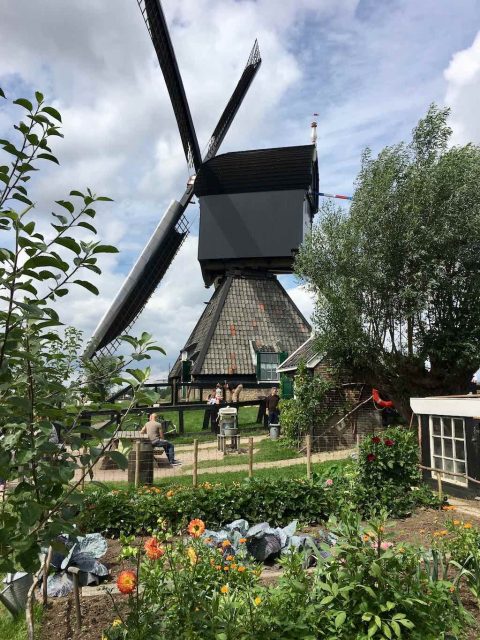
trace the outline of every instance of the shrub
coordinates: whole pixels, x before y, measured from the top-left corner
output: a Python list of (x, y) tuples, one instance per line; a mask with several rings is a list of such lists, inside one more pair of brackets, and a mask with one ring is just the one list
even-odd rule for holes
[(435, 506), (438, 502), (431, 492), (423, 486), (419, 487), (421, 477), (418, 467), (419, 453), (416, 433), (401, 427), (393, 427), (377, 435), (367, 437), (360, 445), (358, 465), (358, 496), (357, 500), (363, 512), (368, 515), (384, 507), (394, 516), (406, 516), (418, 503), (427, 506)]
[(236, 519), (243, 518), (253, 523), (268, 521), (274, 526), (284, 525), (294, 519), (308, 524), (326, 519), (335, 501), (331, 487), (326, 487), (324, 478), (316, 477), (311, 481), (292, 479), (276, 480), (252, 479), (226, 486), (205, 483), (196, 488), (181, 486), (163, 490), (157, 487), (108, 491), (100, 489), (90, 492), (80, 515), (80, 523), (84, 530), (99, 531), (111, 535), (138, 533), (154, 529), (160, 516), (175, 528), (180, 527), (193, 518), (199, 517), (206, 521), (210, 528), (219, 528)]

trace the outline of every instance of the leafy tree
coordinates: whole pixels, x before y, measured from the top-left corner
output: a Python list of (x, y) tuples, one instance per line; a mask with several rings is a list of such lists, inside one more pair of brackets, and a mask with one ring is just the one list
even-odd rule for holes
[[(58, 534), (73, 531), (73, 521), (84, 496), (78, 491), (83, 478), (106, 450), (114, 435), (114, 427), (91, 430), (80, 423), (81, 405), (77, 414), (69, 413), (67, 406), (73, 398), (81, 399), (85, 387), (78, 365), (79, 331), (67, 329), (62, 339), (59, 335), (61, 320), (57, 311), (57, 300), (67, 295), (72, 286), (81, 286), (94, 295), (99, 292), (88, 278), (91, 273), (99, 274), (98, 258), (101, 254), (118, 252), (115, 247), (81, 239), (86, 231), (94, 235), (95, 205), (110, 199), (91, 192), (71, 191), (69, 198), (57, 200), (49, 228), (47, 213), (36, 211), (27, 191), (27, 184), (32, 174), (42, 162), (58, 162), (49, 146), (51, 136), (60, 136), (61, 117), (57, 110), (45, 104), (43, 94), (36, 92), (35, 104), (24, 98), (13, 101), (26, 112), (26, 117), (15, 126), (16, 139), (0, 141), (5, 161), (0, 167), (0, 229), (4, 239), (0, 247), (0, 478), (7, 481), (7, 492), (0, 511), (0, 572), (22, 569), (32, 571), (38, 568), (40, 547), (49, 545)], [(126, 336), (134, 351), (132, 358), (138, 361), (149, 357), (149, 351), (161, 349), (153, 344), (150, 335), (145, 333), (138, 339)], [(131, 406), (140, 401), (140, 392), (150, 370), (130, 369), (125, 383), (132, 383), (135, 391)], [(51, 440), (54, 421), (62, 422), (65, 447), (60, 447)], [(119, 357), (113, 374), (119, 384), (121, 371), (130, 363)], [(121, 466), (126, 461), (117, 451), (110, 454)], [(0, 98), (6, 97), (0, 88)]]
[(282, 426), (284, 434), (291, 440), (295, 441), (312, 432), (313, 428), (325, 426), (328, 420), (334, 413), (334, 409), (329, 406), (327, 396), (333, 385), (332, 381), (317, 373), (312, 374), (308, 371), (305, 362), (299, 362), (294, 384), (295, 398), (287, 400), (282, 400), (281, 406), (282, 416)]
[(85, 373), (85, 388), (87, 393), (91, 399), (101, 402), (105, 402), (108, 398), (115, 384), (113, 379), (118, 365), (115, 357), (107, 355), (100, 355), (92, 360), (84, 360), (83, 365)]
[(306, 279), (317, 300), (315, 317), (319, 347), (332, 360), (390, 395), (400, 413), (408, 419), (410, 415), (409, 398), (413, 396), (460, 393), (465, 391), (480, 362), (480, 189), (480, 149), (472, 144), (448, 148), (451, 131), (447, 124), (448, 111), (432, 105), (413, 131), (412, 141), (385, 148), (375, 159), (368, 148), (364, 153), (351, 208), (348, 214), (330, 204), (324, 205), (320, 220), (299, 254), (296, 266), (298, 274)]

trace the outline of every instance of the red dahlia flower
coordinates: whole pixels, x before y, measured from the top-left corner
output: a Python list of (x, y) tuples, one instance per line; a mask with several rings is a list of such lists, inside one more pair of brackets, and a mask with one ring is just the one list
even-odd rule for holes
[(131, 594), (135, 589), (137, 580), (136, 575), (133, 571), (123, 570), (119, 575), (117, 579), (117, 586), (120, 592), (124, 594)]
[(385, 445), (389, 447), (392, 447), (395, 443), (395, 441), (391, 439), (386, 439), (384, 442)]
[(372, 453), (369, 453), (366, 458), (368, 462), (372, 462), (376, 459), (376, 455)]
[(380, 439), (378, 436), (373, 436), (371, 440), (373, 444), (379, 444), (381, 440)]
[(164, 548), (158, 544), (158, 540), (154, 537), (147, 539), (144, 545), (145, 552), (148, 558), (152, 560), (156, 560), (163, 556), (165, 552)]

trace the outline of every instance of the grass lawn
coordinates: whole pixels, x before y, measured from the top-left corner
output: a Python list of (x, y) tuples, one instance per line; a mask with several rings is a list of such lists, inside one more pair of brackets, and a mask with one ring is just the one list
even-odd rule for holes
[[(299, 464), (281, 468), (270, 468), (254, 470), (254, 478), (273, 479), (306, 479), (306, 464)], [(199, 474), (198, 479), (199, 483), (207, 482), (214, 483), (221, 483), (226, 485), (247, 480), (247, 473), (244, 471), (231, 471), (233, 472)], [(312, 464), (312, 472), (328, 476), (329, 470), (333, 468), (346, 467), (352, 464), (351, 459), (345, 459), (341, 460), (327, 461)], [(192, 485), (192, 476), (187, 475), (173, 478), (167, 478), (156, 480), (153, 485), (163, 487)], [(100, 484), (108, 490), (115, 489), (126, 489), (128, 486), (127, 482), (106, 482)], [(86, 490), (93, 487), (98, 485), (90, 485), (86, 484)]]
[[(5, 640), (27, 640), (27, 633), (25, 615), (14, 618), (11, 615), (4, 606), (0, 603), (0, 639)], [(39, 625), (41, 618), (41, 606), (35, 606), (35, 636), (38, 637)]]
[[(259, 442), (255, 445), (256, 451), (253, 457), (254, 463), (284, 460), (301, 457), (297, 450), (281, 441), (266, 439)], [(221, 460), (203, 460), (198, 463), (198, 468), (206, 468), (214, 466), (219, 463), (222, 466), (233, 466), (243, 464), (248, 464), (249, 457), (246, 452), (245, 454), (232, 454), (224, 456)], [(192, 464), (182, 468), (186, 470), (192, 468)]]

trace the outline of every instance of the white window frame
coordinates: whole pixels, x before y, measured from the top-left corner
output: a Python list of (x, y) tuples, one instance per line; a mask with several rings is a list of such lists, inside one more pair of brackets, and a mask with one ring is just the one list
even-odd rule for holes
[(276, 370), (280, 363), (280, 353), (274, 352), (258, 352), (259, 366), (259, 374), (261, 373), (262, 361), (261, 363), (262, 356), (273, 356), (273, 355), (277, 357), (277, 363), (263, 363), (271, 365), (276, 377), (272, 378), (263, 378), (259, 375), (258, 382), (261, 383), (267, 382), (276, 383), (280, 383), (280, 373)]
[[(465, 465), (465, 475), (468, 475), (466, 442), (465, 433), (465, 419), (460, 416), (451, 416), (429, 415), (429, 422), (430, 448), (430, 465), (432, 469), (436, 467), (434, 458), (441, 458), (442, 462), (450, 459), (453, 463), (454, 473), (455, 471), (455, 462), (462, 463)], [(463, 428), (464, 461), (455, 456), (455, 446), (454, 441), (460, 441), (463, 439), (455, 437), (455, 425), (454, 420), (461, 420)], [(451, 476), (448, 471), (443, 470), (441, 477), (443, 482), (463, 486), (468, 486), (468, 481), (466, 477), (464, 478), (457, 476)], [(445, 449), (444, 442), (447, 438), (452, 440), (452, 456), (445, 456)], [(450, 421), (451, 425), (451, 430), (452, 436), (444, 437), (444, 421)], [(434, 453), (434, 441), (440, 439), (442, 446), (442, 452), (440, 456)], [(433, 430), (433, 422), (434, 418), (440, 420), (440, 435), (434, 435)], [(439, 474), (433, 471), (431, 473), (432, 478), (437, 479)]]

